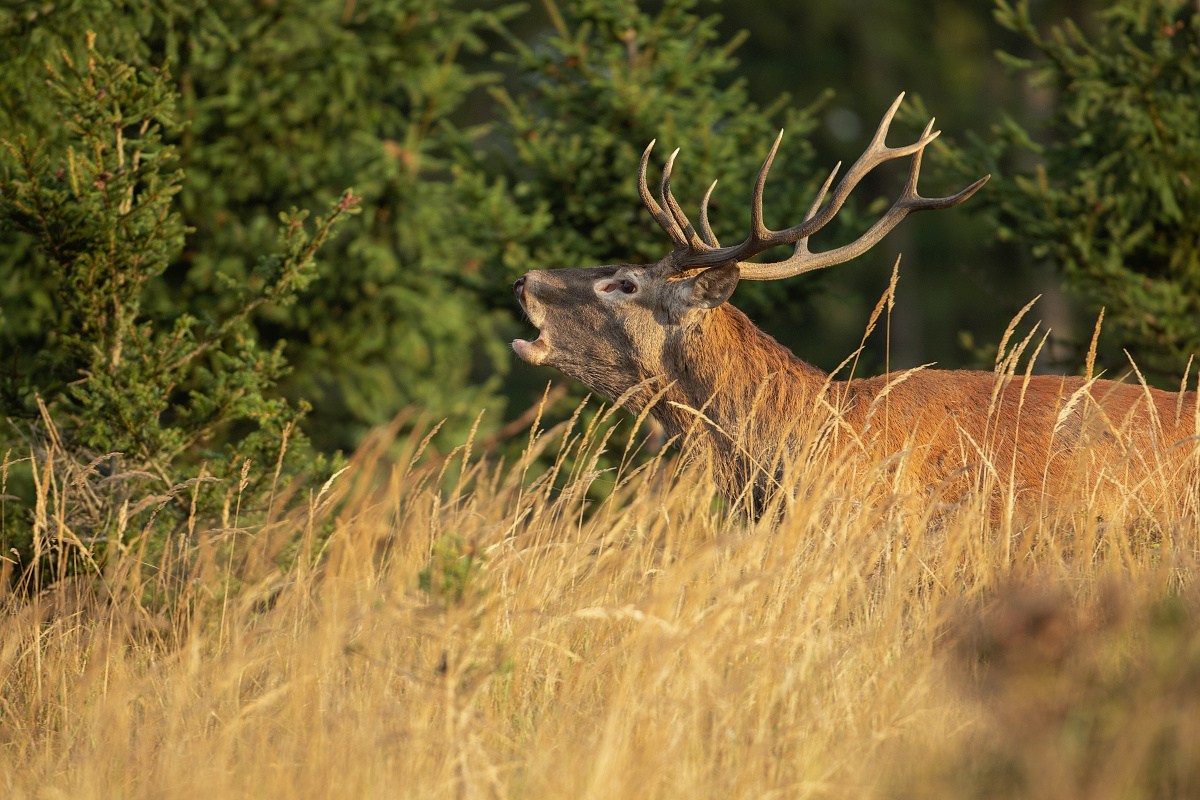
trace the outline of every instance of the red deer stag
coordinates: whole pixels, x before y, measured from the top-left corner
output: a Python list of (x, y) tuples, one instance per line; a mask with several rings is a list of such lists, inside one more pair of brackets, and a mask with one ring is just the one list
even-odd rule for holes
[[(1033, 492), (1054, 493), (1080, 478), (1078, 453), (1086, 450), (1088, 475), (1133, 482), (1180, 467), (1182, 457), (1159, 457), (1195, 433), (1196, 393), (1174, 394), (1146, 387), (1077, 377), (1001, 375), (989, 372), (918, 370), (840, 382), (798, 358), (727, 302), (740, 280), (777, 280), (846, 262), (873, 247), (910, 212), (951, 207), (974, 195), (990, 175), (949, 197), (923, 198), (916, 189), (922, 153), (938, 134), (931, 121), (917, 142), (890, 148), (884, 141), (902, 94), (884, 116), (867, 148), (829, 194), (836, 167), (800, 224), (775, 232), (763, 225), (763, 188), (780, 140), (776, 140), (758, 174), (750, 202), (750, 232), (740, 244), (720, 246), (708, 222), (709, 189), (701, 204), (697, 231), (671, 193), (670, 180), (677, 151), (665, 162), (658, 201), (650, 193), (645, 178), (653, 141), (643, 154), (637, 180), (642, 202), (673, 242), (673, 250), (658, 262), (530, 271), (514, 283), (515, 295), (540, 335), (512, 342), (517, 356), (532, 364), (553, 366), (637, 413), (648, 408), (672, 436), (696, 431), (726, 497), (761, 504), (782, 478), (784, 465), (818, 437), (828, 453), (867, 453), (878, 459), (904, 453), (909, 477), (919, 486), (937, 486), (954, 498), (986, 472), (1016, 497)], [(809, 238), (833, 219), (857, 184), (879, 164), (911, 155), (907, 184), (891, 208), (856, 241), (824, 252), (809, 250)], [(779, 262), (755, 263), (746, 260), (779, 245), (794, 245), (793, 255)]]

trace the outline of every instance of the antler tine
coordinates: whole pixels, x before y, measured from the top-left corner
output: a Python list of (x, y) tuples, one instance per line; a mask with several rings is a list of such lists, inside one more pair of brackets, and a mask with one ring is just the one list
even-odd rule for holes
[(700, 215), (701, 233), (705, 243), (712, 248), (720, 248), (719, 242), (712, 230), (709, 222), (708, 209), (710, 199), (718, 181), (714, 180), (706, 192), (701, 203)]
[[(679, 269), (702, 268), (745, 259), (780, 245), (797, 244), (825, 226), (835, 217), (853, 190), (870, 171), (883, 162), (914, 154), (927, 146), (939, 134), (928, 129), (916, 142), (895, 148), (887, 146), (885, 142), (892, 121), (904, 97), (902, 92), (893, 102), (881, 120), (867, 147), (835, 186), (827, 202), (810, 213), (796, 226), (773, 232), (766, 227), (763, 221), (762, 205), (766, 179), (782, 137), (782, 130), (773, 144), (756, 178), (751, 200), (751, 229), (745, 239), (737, 245), (718, 248), (691, 248), (686, 252), (679, 251), (675, 260)], [(822, 191), (822, 198), (830, 192), (827, 188)]]
[[(682, 271), (695, 268), (704, 268), (748, 257), (777, 244), (791, 243), (792, 239), (772, 241), (780, 236), (767, 229), (763, 221), (762, 204), (765, 182), (783, 135), (782, 129), (775, 140), (757, 175), (752, 195), (750, 232), (744, 241), (737, 245), (723, 247), (713, 244), (717, 241), (707, 222), (707, 204), (715, 183), (710, 188), (702, 203), (702, 220), (705, 227), (703, 242), (694, 236), (694, 231), (688, 230), (693, 234), (686, 253), (677, 248), (675, 258), (675, 269)], [(669, 189), (667, 181), (672, 163), (670, 159), (664, 172), (664, 185)], [(669, 191), (663, 190), (664, 203), (674, 202), (673, 197), (668, 201)], [(774, 243), (763, 246), (763, 242), (770, 240)], [(679, 215), (686, 221), (681, 210)]]
[(891, 124), (905, 96), (906, 92), (902, 91), (895, 99), (883, 116), (867, 148), (869, 150), (885, 147), (885, 140)]
[(765, 239), (771, 235), (771, 231), (767, 229), (763, 221), (762, 204), (766, 179), (783, 136), (783, 130), (781, 129), (759, 171), (756, 180), (752, 196), (751, 209), (751, 233), (747, 240), (748, 243), (751, 239)]
[[(924, 198), (919, 195), (917, 184), (923, 153), (923, 149), (916, 152), (911, 165), (908, 179), (905, 187), (903, 199), (908, 200), (908, 208), (906, 213), (922, 210), (937, 210), (953, 206), (969, 198), (990, 179), (990, 174), (978, 180), (954, 195), (938, 198)], [(929, 136), (935, 120), (931, 119), (926, 128), (923, 136)]]
[(643, 152), (640, 163), (638, 174), (638, 188), (640, 197), (643, 204), (657, 223), (668, 235), (678, 250), (687, 246), (688, 241), (686, 236), (669, 214), (665, 212), (650, 192), (646, 178), (649, 159), (656, 140), (652, 140)]
[(831, 171), (816, 196), (805, 216), (805, 221), (809, 220), (816, 214), (834, 179), (842, 166), (842, 162), (840, 160)]
[(672, 174), (675, 160), (681, 150), (677, 148), (669, 157), (663, 169), (660, 191), (662, 202), (672, 217), (676, 225), (684, 237), (687, 251), (680, 250), (681, 254), (685, 261), (688, 254), (708, 250), (706, 243), (700, 240), (693, 226), (670, 190), (670, 178)]
[[(915, 202), (921, 200), (917, 187), (920, 169), (924, 152), (922, 148), (915, 153), (911, 161), (908, 177), (897, 205)], [(934, 119), (931, 118), (923, 132), (922, 138), (929, 136), (934, 124)]]
[[(833, 168), (821, 187), (809, 208), (804, 218), (805, 223), (811, 219), (816, 213), (820, 207), (833, 181), (842, 165), (840, 161)], [(805, 236), (797, 240), (794, 253), (807, 253), (809, 236)]]

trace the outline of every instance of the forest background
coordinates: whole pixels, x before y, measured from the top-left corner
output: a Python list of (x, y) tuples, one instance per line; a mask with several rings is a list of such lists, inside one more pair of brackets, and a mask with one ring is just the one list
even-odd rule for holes
[[(1177, 0), (979, 2), (956, 0), (845, 3), (550, 0), (529, 5), (431, 0), (288, 0), (218, 4), (189, 0), (84, 0), (11, 4), (0, 12), (0, 138), (4, 139), (0, 247), (0, 446), (5, 459), (2, 519), (6, 551), (35, 549), (33, 452), (56, 452), (92, 474), (128, 476), (96, 506), (76, 510), (75, 528), (96, 539), (124, 501), (150, 493), (174, 502), (136, 506), (167, 530), (204, 508), (228, 511), (230, 482), (251, 498), (293, 475), (326, 476), (368, 431), (407, 411), (407, 426), (446, 420), (432, 446), (445, 451), (475, 429), (478, 440), (496, 448), (556, 376), (516, 362), (507, 343), (528, 331), (507, 287), (526, 269), (657, 259), (666, 243), (635, 197), (634, 170), (646, 142), (683, 148), (675, 184), (693, 204), (713, 177), (722, 178), (713, 208), (718, 235), (740, 236), (752, 177), (778, 127), (788, 131), (766, 197), (768, 224), (792, 225), (833, 162), (855, 158), (896, 93), (910, 92), (893, 140), (914, 134), (934, 112), (945, 133), (924, 165), (926, 194), (944, 194), (987, 172), (993, 181), (964, 208), (910, 219), (867, 258), (802, 279), (739, 288), (736, 303), (797, 354), (829, 370), (851, 350), (899, 252), (902, 278), (887, 338), (872, 343), (862, 367), (868, 372), (934, 361), (944, 367), (989, 367), (1010, 317), (1041, 293), (1033, 315), (1054, 331), (1036, 368), (1078, 372), (1099, 308), (1108, 313), (1099, 361), (1113, 376), (1130, 370), (1126, 349), (1151, 381), (1175, 387), (1200, 341), (1200, 187), (1200, 8)], [(887, 204), (900, 176), (885, 173), (867, 180), (823, 247), (856, 235)], [(570, 384), (547, 415), (570, 413), (583, 391)], [(179, 488), (215, 479), (185, 504)]]

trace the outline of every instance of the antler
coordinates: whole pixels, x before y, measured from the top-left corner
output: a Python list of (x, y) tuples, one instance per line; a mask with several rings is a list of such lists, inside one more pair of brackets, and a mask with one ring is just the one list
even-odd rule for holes
[[(674, 243), (674, 248), (668, 259), (674, 271), (689, 271), (737, 261), (743, 280), (775, 280), (846, 262), (869, 250), (911, 212), (951, 207), (966, 200), (988, 181), (990, 175), (983, 177), (956, 194), (947, 197), (923, 198), (917, 192), (917, 182), (923, 151), (941, 132), (932, 130), (932, 119), (918, 140), (911, 144), (893, 148), (885, 144), (888, 128), (904, 97), (902, 92), (885, 114), (868, 146), (841, 179), (826, 203), (825, 197), (841, 165), (835, 166), (800, 224), (780, 231), (772, 231), (763, 224), (762, 201), (766, 178), (782, 138), (781, 130), (758, 173), (752, 195), (750, 229), (746, 239), (736, 245), (721, 247), (712, 232), (708, 219), (708, 203), (716, 182), (711, 185), (701, 204), (701, 229), (698, 234), (670, 191), (670, 178), (678, 149), (669, 157), (663, 171), (660, 189), (661, 204), (651, 195), (646, 182), (646, 172), (653, 140), (643, 153), (638, 176), (639, 191), (643, 203)], [(872, 227), (852, 243), (824, 252), (812, 252), (808, 246), (809, 237), (829, 223), (837, 214), (852, 191), (869, 172), (885, 161), (913, 155), (909, 176), (900, 197)], [(795, 245), (794, 254), (786, 260), (768, 263), (749, 263), (742, 260), (787, 243)]]

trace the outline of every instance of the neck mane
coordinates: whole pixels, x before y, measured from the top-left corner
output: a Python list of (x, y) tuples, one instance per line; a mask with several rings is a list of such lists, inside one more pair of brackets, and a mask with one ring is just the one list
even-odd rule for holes
[(652, 411), (670, 436), (683, 438), (711, 458), (720, 480), (738, 486), (761, 483), (763, 466), (778, 463), (778, 457), (796, 437), (799, 425), (811, 417), (814, 400), (827, 384), (828, 375), (799, 358), (752, 323), (743, 312), (726, 303), (707, 313), (701, 325), (680, 332), (665, 344), (660, 374), (667, 386)]

